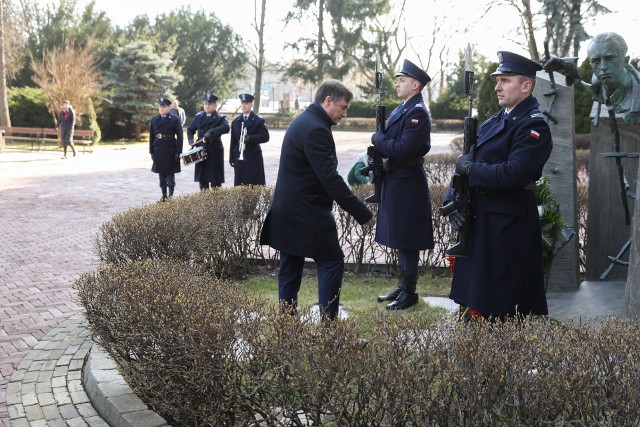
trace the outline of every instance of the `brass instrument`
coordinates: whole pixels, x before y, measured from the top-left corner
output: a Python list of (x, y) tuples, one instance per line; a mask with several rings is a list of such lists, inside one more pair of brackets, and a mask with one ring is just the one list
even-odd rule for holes
[(242, 122), (241, 127), (241, 131), (239, 139), (239, 152), (240, 152), (238, 160), (242, 161), (243, 159), (244, 161), (243, 155), (245, 143), (245, 139), (247, 132), (247, 130), (245, 126), (244, 127), (244, 122)]

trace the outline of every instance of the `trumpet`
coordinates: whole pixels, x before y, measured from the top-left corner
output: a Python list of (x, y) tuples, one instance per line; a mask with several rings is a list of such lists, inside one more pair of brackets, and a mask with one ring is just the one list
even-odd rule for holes
[(247, 132), (247, 130), (243, 122), (241, 125), (241, 130), (239, 140), (239, 156), (238, 160), (242, 161), (243, 160), (244, 160), (243, 156), (245, 141), (244, 143)]

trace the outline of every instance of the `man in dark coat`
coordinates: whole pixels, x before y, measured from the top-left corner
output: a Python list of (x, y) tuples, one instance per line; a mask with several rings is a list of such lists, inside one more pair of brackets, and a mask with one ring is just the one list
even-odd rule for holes
[[(509, 52), (498, 52), (499, 66), (492, 76), (496, 76), (496, 92), (501, 110), (481, 124), (478, 135), (477, 147), (468, 154), (459, 157), (456, 163), (456, 173), (467, 176), (472, 193), (473, 211), (467, 228), (470, 237), (468, 257), (457, 257), (450, 298), (461, 305), (461, 317), (467, 319), (471, 317), (500, 318), (517, 315), (544, 315), (548, 313), (544, 287), (542, 235), (537, 205), (533, 189), (552, 150), (552, 139), (549, 126), (540, 110), (538, 101), (532, 94), (535, 84), (536, 72), (542, 69), (541, 65), (525, 57)], [(459, 229), (466, 221), (455, 211), (449, 216), (453, 229)], [(445, 198), (445, 204), (451, 200), (451, 188)]]
[(402, 102), (389, 116), (384, 133), (377, 132), (371, 137), (375, 149), (386, 157), (386, 169), (383, 176), (375, 239), (378, 243), (397, 250), (398, 257), (399, 279), (396, 288), (387, 294), (377, 297), (380, 302), (389, 301), (387, 309), (404, 309), (418, 303), (418, 294), (416, 290), (420, 250), (430, 249), (434, 247), (431, 206), (428, 185), (424, 167), (424, 156), (430, 151), (430, 118), (422, 96), (421, 91), (431, 79), (427, 73), (408, 60), (404, 60), (403, 68), (397, 73), (396, 91)]
[(159, 183), (162, 193), (161, 201), (165, 201), (168, 197), (172, 197), (175, 185), (175, 173), (179, 173), (181, 169), (179, 160), (183, 145), (183, 132), (179, 119), (169, 113), (171, 102), (168, 98), (159, 98), (159, 114), (151, 119), (150, 125), (149, 150), (153, 164), (151, 170), (159, 175)]
[[(270, 137), (267, 127), (263, 118), (252, 111), (254, 97), (249, 94), (240, 94), (242, 114), (233, 120), (231, 126), (229, 163), (234, 169), (235, 174), (234, 179), (234, 185), (265, 185), (265, 173), (262, 152), (260, 144), (268, 142)], [(246, 131), (242, 148), (242, 153), (240, 153), (240, 137), (244, 129)]]
[(353, 193), (338, 172), (336, 150), (331, 128), (345, 116), (353, 95), (340, 81), (328, 80), (321, 84), (315, 95), (315, 102), (293, 120), (286, 132), (283, 140), (277, 181), (272, 202), (264, 223), (260, 239), (261, 244), (266, 244), (280, 251), (280, 269), (278, 278), (279, 300), (295, 313), (297, 296), (301, 283), (305, 257), (313, 258), (317, 265), (320, 313), (324, 318), (334, 319), (338, 313), (340, 292), (344, 268), (344, 255), (339, 243), (336, 225), (332, 210), (334, 201), (361, 224), (374, 225), (375, 221), (371, 212)]
[[(214, 187), (219, 187), (225, 182), (224, 171), (224, 150), (221, 138), (221, 135), (228, 133), (230, 129), (228, 122), (225, 116), (220, 114), (216, 111), (218, 98), (215, 94), (204, 93), (203, 111), (197, 113), (191, 124), (187, 127), (187, 135), (190, 146), (204, 146), (207, 153), (206, 159), (195, 164), (194, 181), (199, 183), (200, 190), (205, 190)], [(198, 142), (194, 142), (194, 136), (197, 133)]]

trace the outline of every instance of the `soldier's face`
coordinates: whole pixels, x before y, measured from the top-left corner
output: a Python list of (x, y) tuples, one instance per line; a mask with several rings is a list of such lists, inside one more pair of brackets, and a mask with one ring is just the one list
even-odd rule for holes
[(242, 102), (241, 105), (241, 110), (243, 114), (248, 114), (251, 112), (253, 104), (252, 102)]
[(520, 102), (528, 96), (531, 90), (532, 81), (523, 79), (522, 76), (516, 75), (498, 75), (496, 78), (496, 83), (495, 90), (497, 94), (498, 100), (500, 106), (509, 110), (515, 107)]
[(162, 115), (167, 115), (169, 113), (170, 107), (168, 106), (163, 105), (159, 106), (159, 113)]
[(203, 108), (206, 113), (209, 114), (210, 114), (216, 111), (217, 106), (216, 103), (212, 102), (204, 102), (203, 104)]
[(403, 100), (407, 100), (413, 96), (419, 84), (416, 80), (410, 77), (400, 75), (402, 76), (398, 76), (395, 87), (399, 98)]
[(627, 63), (628, 57), (623, 56), (622, 54), (610, 40), (602, 43), (594, 43), (590, 46), (588, 54), (591, 67), (598, 80), (608, 85), (614, 85), (621, 81), (623, 76), (625, 64)]

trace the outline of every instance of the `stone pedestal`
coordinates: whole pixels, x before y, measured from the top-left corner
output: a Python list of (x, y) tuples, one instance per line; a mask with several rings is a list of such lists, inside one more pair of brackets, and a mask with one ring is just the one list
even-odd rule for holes
[[(558, 91), (550, 114), (557, 119), (557, 124), (548, 119), (553, 139), (553, 149), (550, 157), (543, 171), (543, 176), (549, 177), (552, 191), (557, 201), (562, 219), (569, 228), (576, 232), (576, 236), (567, 243), (556, 255), (553, 262), (548, 287), (548, 292), (566, 291), (575, 291), (579, 285), (579, 274), (577, 209), (574, 136), (574, 91), (573, 86), (567, 87), (564, 82), (564, 76), (554, 73), (556, 84)], [(545, 72), (538, 72), (534, 94), (540, 103), (540, 111), (547, 111), (552, 100), (551, 96), (543, 95), (551, 90), (549, 75)]]
[(630, 249), (628, 273), (625, 291), (625, 305), (627, 318), (632, 319), (640, 318), (640, 196), (640, 168), (638, 168), (638, 173), (636, 179), (637, 183), (635, 188), (636, 196), (634, 212), (637, 214), (633, 216), (631, 236), (631, 245)]
[[(606, 276), (601, 278), (611, 263), (609, 256), (617, 256), (631, 235), (631, 225), (625, 225), (625, 218), (621, 195), (621, 188), (615, 158), (602, 158), (602, 152), (614, 152), (614, 138), (606, 107), (602, 106), (598, 128), (592, 125), (590, 145), (588, 209), (586, 251), (586, 280), (626, 281), (629, 267), (622, 265), (615, 265)], [(617, 120), (620, 136), (620, 152), (640, 152), (640, 126), (625, 125), (622, 117), (618, 115)], [(623, 158), (622, 163), (625, 176), (634, 192), (637, 184), (638, 158)], [(627, 198), (632, 216), (634, 209), (634, 199)], [(628, 249), (620, 258), (625, 261), (629, 260), (630, 251)], [(592, 116), (596, 113), (595, 107)]]

